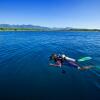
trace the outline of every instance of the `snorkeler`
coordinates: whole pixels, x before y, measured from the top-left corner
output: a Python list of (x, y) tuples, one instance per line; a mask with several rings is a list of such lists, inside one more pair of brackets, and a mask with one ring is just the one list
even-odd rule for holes
[(61, 67), (65, 61), (70, 63), (71, 65), (72, 63), (69, 62), (73, 62), (74, 67), (75, 66), (77, 66), (80, 67), (75, 63), (76, 61), (76, 60), (72, 58), (70, 58), (66, 56), (63, 54), (64, 55), (59, 55), (59, 56), (56, 54), (52, 54), (50, 57), (49, 61), (52, 61), (50, 60), (54, 61), (54, 64), (49, 63), (51, 64), (48, 65), (57, 66)]
[(74, 67), (80, 70), (84, 70), (89, 69), (92, 67), (90, 66), (81, 67), (77, 62), (77, 60), (66, 56), (66, 55), (63, 54), (58, 56), (57, 54), (52, 54), (50, 57), (49, 61), (54, 61), (54, 64), (50, 63), (49, 64), (49, 65), (54, 66), (60, 67), (60, 69), (65, 62), (69, 65), (69, 66)]
[(52, 54), (49, 59), (49, 61), (54, 61), (54, 64), (50, 63), (49, 64), (49, 65), (54, 66), (56, 66), (61, 67), (63, 63), (63, 59), (59, 56), (56, 54)]

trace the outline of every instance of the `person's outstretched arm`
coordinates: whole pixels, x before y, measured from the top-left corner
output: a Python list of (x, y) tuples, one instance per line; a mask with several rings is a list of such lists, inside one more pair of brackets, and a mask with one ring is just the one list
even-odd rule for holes
[(48, 65), (53, 66), (61, 67), (62, 65), (60, 61), (58, 61), (54, 64), (51, 63)]

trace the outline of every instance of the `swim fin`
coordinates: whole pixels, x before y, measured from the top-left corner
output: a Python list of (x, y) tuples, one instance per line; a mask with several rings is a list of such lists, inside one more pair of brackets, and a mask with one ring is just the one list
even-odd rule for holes
[(79, 59), (78, 58), (78, 62), (80, 62), (90, 60), (93, 58), (91, 57), (84, 57)]
[(91, 66), (83, 66), (85, 67), (81, 67), (80, 70), (88, 70), (95, 67)]

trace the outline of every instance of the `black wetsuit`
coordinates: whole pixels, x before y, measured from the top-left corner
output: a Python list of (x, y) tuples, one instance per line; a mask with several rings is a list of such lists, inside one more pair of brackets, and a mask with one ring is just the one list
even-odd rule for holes
[(60, 57), (57, 57), (52, 59), (52, 56), (50, 56), (49, 61), (54, 60), (55, 64), (58, 60), (59, 61), (61, 62), (62, 65), (64, 61), (65, 60)]

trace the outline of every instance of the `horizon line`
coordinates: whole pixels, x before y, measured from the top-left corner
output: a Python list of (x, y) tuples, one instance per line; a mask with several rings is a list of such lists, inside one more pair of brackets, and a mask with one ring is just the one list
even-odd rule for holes
[(91, 28), (79, 27), (67, 26), (62, 27), (52, 26), (39, 25), (33, 24), (11, 24), (5, 23), (7, 24), (1, 24), (0, 22), (0, 25), (27, 25), (25, 26), (29, 25), (42, 27), (53, 28), (67, 28), (80, 29), (100, 29), (100, 28)]

